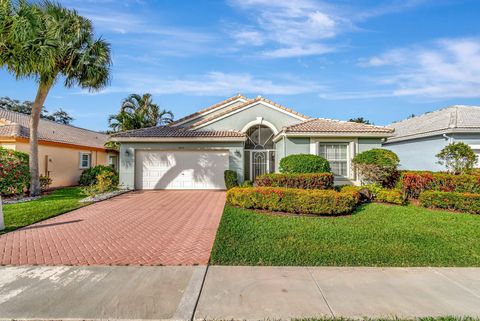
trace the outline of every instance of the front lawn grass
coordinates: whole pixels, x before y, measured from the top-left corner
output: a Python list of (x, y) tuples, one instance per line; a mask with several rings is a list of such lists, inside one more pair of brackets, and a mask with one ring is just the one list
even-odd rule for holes
[(352, 215), (335, 217), (303, 217), (271, 215), (226, 206), (217, 235), (211, 257), (211, 264), (226, 265), (311, 266), (480, 266), (480, 215), (464, 214), (430, 210), (413, 206), (392, 206), (372, 203), (362, 206)]
[(3, 207), (6, 229), (0, 233), (8, 232), (34, 223), (55, 216), (65, 213), (77, 208), (87, 205), (86, 203), (81, 203), (78, 201), (85, 197), (81, 192), (81, 188), (77, 187), (72, 188), (65, 188), (56, 190), (52, 193), (34, 201), (12, 204), (4, 204)]

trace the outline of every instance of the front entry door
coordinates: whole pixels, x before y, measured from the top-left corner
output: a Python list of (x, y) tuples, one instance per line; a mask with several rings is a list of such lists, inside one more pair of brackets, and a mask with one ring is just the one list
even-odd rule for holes
[(268, 156), (266, 151), (252, 151), (252, 169), (253, 181), (257, 176), (262, 175), (268, 173)]

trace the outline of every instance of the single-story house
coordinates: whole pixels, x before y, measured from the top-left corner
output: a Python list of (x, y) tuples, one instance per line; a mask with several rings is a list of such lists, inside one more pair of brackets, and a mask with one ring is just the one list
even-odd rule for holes
[(356, 176), (351, 167), (351, 160), (355, 154), (369, 149), (381, 147), (382, 140), (392, 135), (393, 129), (376, 126), (307, 116), (262, 97), (251, 99), (237, 95), (180, 119), (167, 126), (128, 131), (112, 135), (112, 141), (120, 142), (120, 181), (126, 187), (138, 189), (224, 189), (224, 171), (228, 169), (236, 171), (240, 181), (253, 180), (259, 175), (278, 171), (280, 159), (288, 155), (301, 153), (321, 155), (328, 159), (335, 175), (337, 184), (356, 182)]
[(455, 142), (463, 142), (471, 146), (474, 151), (480, 156), (480, 107), (474, 106), (454, 106), (427, 113), (394, 123), (388, 126), (395, 130), (394, 135), (390, 137), (384, 142), (383, 147), (392, 150), (399, 156), (402, 169), (417, 170), (427, 170), (436, 171), (445, 170), (445, 168), (437, 163), (436, 155), (446, 146), (450, 143)]
[[(52, 180), (52, 187), (74, 186), (78, 184), (80, 175), (84, 169), (98, 165), (107, 165), (118, 166), (118, 152), (104, 148), (109, 137), (105, 134), (69, 125), (60, 124), (49, 120), (41, 119), (39, 125), (39, 170), (41, 175), (49, 176)], [(0, 146), (18, 151), (29, 153), (29, 124), (30, 116), (21, 113), (0, 109)]]

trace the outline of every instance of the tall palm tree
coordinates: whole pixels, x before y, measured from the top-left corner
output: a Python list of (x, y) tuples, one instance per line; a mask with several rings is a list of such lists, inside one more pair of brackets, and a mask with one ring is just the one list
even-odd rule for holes
[(25, 0), (0, 0), (0, 65), (4, 67), (18, 78), (34, 78), (38, 85), (37, 93), (32, 108), (30, 123), (30, 168), (31, 176), (30, 191), (31, 195), (39, 195), (40, 189), (38, 162), (38, 128), (42, 107), (51, 88), (61, 76), (64, 81), (64, 85), (69, 88), (75, 85), (91, 90), (97, 90), (107, 85), (108, 81), (111, 62), (110, 45), (102, 39), (94, 37), (92, 22), (78, 15), (76, 11), (64, 8), (59, 4), (48, 1), (30, 3)]
[(109, 117), (109, 126), (115, 132), (156, 126), (165, 125), (173, 121), (173, 112), (161, 109), (156, 103), (154, 103), (151, 94), (146, 93), (142, 95), (132, 94), (125, 99), (122, 103), (119, 113)]

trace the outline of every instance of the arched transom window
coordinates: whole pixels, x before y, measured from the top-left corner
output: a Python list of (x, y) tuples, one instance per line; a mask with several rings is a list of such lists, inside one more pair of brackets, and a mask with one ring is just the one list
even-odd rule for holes
[(264, 125), (255, 125), (249, 128), (246, 133), (247, 137), (245, 148), (248, 149), (260, 150), (267, 149), (273, 149), (274, 147), (273, 141), (274, 133), (270, 128)]

